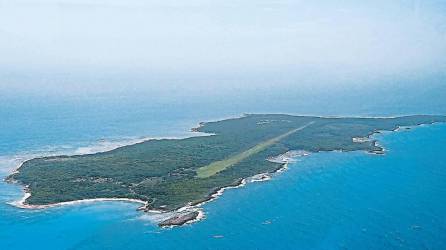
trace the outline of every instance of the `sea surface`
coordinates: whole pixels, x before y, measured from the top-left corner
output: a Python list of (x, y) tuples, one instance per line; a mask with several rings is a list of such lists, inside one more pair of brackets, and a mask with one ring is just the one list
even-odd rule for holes
[[(386, 154), (381, 156), (358, 152), (343, 153), (335, 152), (318, 153), (302, 158), (290, 165), (288, 170), (273, 177), (271, 181), (251, 183), (242, 188), (228, 190), (218, 199), (204, 205), (205, 219), (195, 224), (173, 229), (160, 229), (153, 222), (153, 218), (136, 210), (138, 204), (122, 202), (102, 202), (53, 208), (42, 210), (22, 210), (7, 204), (24, 196), (20, 186), (0, 182), (0, 249), (418, 249), (446, 249), (446, 124), (435, 124), (394, 132), (387, 132), (374, 136), (387, 149)], [(188, 130), (202, 121), (238, 116), (244, 113), (281, 113), (326, 115), (387, 116), (422, 113), (431, 114), (446, 114), (445, 75), (429, 75), (415, 78), (405, 85), (406, 78), (392, 77), (368, 89), (352, 88), (317, 89), (288, 86), (286, 90), (270, 88), (268, 92), (238, 89), (220, 95), (202, 96), (197, 92), (193, 97), (178, 95), (172, 99), (161, 99), (142, 91), (127, 92), (124, 96), (117, 93), (72, 94), (68, 96), (14, 92), (0, 93), (0, 178), (6, 177), (24, 160), (38, 156), (60, 154), (83, 154), (107, 150), (146, 138), (167, 136), (178, 137), (191, 135)]]

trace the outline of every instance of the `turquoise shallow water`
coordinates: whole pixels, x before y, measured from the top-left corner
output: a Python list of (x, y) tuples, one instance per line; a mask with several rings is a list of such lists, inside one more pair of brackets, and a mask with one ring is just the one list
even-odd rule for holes
[[(317, 153), (301, 159), (286, 171), (267, 182), (249, 184), (243, 188), (227, 190), (222, 197), (205, 205), (206, 219), (192, 225), (173, 229), (161, 230), (154, 225), (149, 217), (135, 210), (138, 205), (124, 202), (106, 202), (54, 208), (36, 211), (18, 209), (5, 203), (21, 198), (21, 187), (0, 182), (0, 249), (27, 249), (31, 248), (58, 249), (446, 249), (446, 243), (446, 147), (446, 124), (437, 124), (396, 132), (389, 132), (375, 136), (388, 151), (383, 157), (359, 152), (344, 153), (338, 152)], [(290, 93), (279, 103), (254, 97), (246, 102), (233, 102), (229, 105), (214, 103), (196, 106), (190, 103), (166, 105), (149, 100), (115, 101), (106, 100), (69, 101), (47, 100), (36, 104), (33, 100), (10, 102), (0, 113), (3, 119), (0, 125), (0, 176), (5, 178), (22, 159), (38, 155), (105, 149), (141, 136), (186, 135), (185, 131), (199, 121), (254, 111), (275, 111), (324, 114), (337, 106), (335, 102), (323, 112), (321, 107), (310, 110), (305, 107), (297, 108), (302, 101), (293, 102), (294, 93)], [(417, 100), (419, 104), (434, 103), (434, 106), (420, 105), (413, 109), (414, 104), (409, 105), (393, 103), (382, 97), (380, 106), (363, 106), (355, 112), (345, 108), (339, 112), (363, 115), (406, 113), (440, 113), (445, 111), (440, 98), (430, 102), (432, 96), (440, 96), (436, 91), (431, 95), (424, 93), (425, 99)]]

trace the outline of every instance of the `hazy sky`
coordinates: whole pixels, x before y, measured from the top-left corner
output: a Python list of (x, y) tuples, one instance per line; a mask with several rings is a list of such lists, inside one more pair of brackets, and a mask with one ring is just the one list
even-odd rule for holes
[(0, 0), (0, 65), (2, 69), (27, 70), (51, 69), (57, 71), (97, 70), (148, 72), (154, 73), (167, 72), (216, 72), (279, 70), (298, 70), (304, 68), (340, 69), (347, 68), (354, 70), (389, 72), (421, 70), (427, 68), (445, 68), (446, 42), (446, 3), (439, 1), (378, 1), (266, 0), (95, 0)]
[(259, 107), (270, 107), (267, 111), (330, 114), (339, 114), (343, 110), (351, 114), (420, 113), (445, 113), (446, 88), (446, 1), (430, 0), (417, 1), (413, 0), (398, 1), (382, 0), (364, 1), (342, 0), (185, 0), (0, 0), (0, 109), (15, 114), (15, 107), (33, 108), (39, 111), (42, 105), (57, 105), (70, 101), (75, 108), (84, 103), (91, 103), (86, 110), (93, 109), (105, 103), (126, 102), (128, 107), (140, 107), (141, 112), (150, 111), (143, 105), (153, 104), (155, 110), (161, 107), (190, 107), (194, 112), (207, 105), (236, 113), (250, 111), (263, 112)]

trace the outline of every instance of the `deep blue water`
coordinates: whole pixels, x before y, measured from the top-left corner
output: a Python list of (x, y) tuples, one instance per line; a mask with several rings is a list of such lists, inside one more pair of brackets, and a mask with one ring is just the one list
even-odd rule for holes
[[(336, 152), (313, 154), (290, 166), (289, 170), (274, 177), (270, 182), (252, 183), (240, 189), (227, 190), (222, 197), (205, 205), (206, 219), (198, 223), (180, 228), (161, 230), (155, 226), (147, 216), (135, 210), (138, 205), (121, 202), (107, 202), (34, 211), (17, 209), (5, 203), (21, 198), (22, 192), (18, 186), (0, 182), (0, 249), (25, 249), (34, 248), (57, 249), (446, 249), (446, 124), (436, 124), (402, 131), (385, 133), (375, 136), (388, 151), (383, 157), (360, 152), (344, 153)], [(120, 96), (115, 94), (69, 97), (0, 94), (0, 176), (5, 177), (24, 159), (39, 155), (80, 152), (102, 149), (140, 137), (187, 135), (187, 130), (200, 121), (238, 115), (244, 112), (276, 112), (323, 115), (386, 115), (424, 113), (446, 113), (445, 88), (441, 76), (429, 81), (436, 84), (427, 85), (425, 79), (409, 86), (401, 84), (374, 87), (358, 93), (355, 87), (334, 91), (308, 88), (304, 91), (293, 89), (270, 91), (266, 95), (261, 91), (239, 91), (219, 96), (203, 97), (195, 95), (193, 99), (178, 95), (176, 99), (162, 100), (136, 92)]]

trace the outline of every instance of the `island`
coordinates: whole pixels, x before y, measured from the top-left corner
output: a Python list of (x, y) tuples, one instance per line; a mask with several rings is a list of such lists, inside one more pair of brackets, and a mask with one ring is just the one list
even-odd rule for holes
[(41, 208), (59, 204), (89, 200), (125, 200), (141, 202), (143, 211), (155, 211), (165, 213), (170, 216), (158, 224), (164, 227), (184, 224), (199, 219), (201, 213), (197, 209), (200, 205), (218, 196), (224, 189), (243, 185), (246, 179), (257, 176), (256, 180), (268, 179), (267, 175), (280, 170), (294, 157), (322, 151), (364, 151), (377, 154), (384, 154), (384, 149), (370, 136), (381, 131), (392, 131), (399, 128), (446, 121), (446, 116), (434, 115), (418, 115), (382, 118), (354, 117), (330, 117), (300, 116), (281, 114), (247, 114), (238, 118), (202, 123), (191, 131), (206, 133), (208, 135), (177, 139), (156, 139), (122, 147), (106, 152), (84, 155), (42, 157), (26, 161), (6, 180), (19, 183), (25, 187), (26, 196), (21, 201), (22, 206), (30, 208)]

